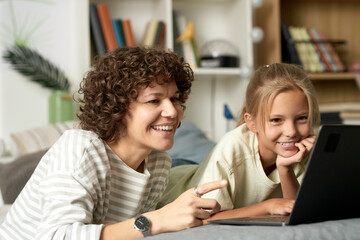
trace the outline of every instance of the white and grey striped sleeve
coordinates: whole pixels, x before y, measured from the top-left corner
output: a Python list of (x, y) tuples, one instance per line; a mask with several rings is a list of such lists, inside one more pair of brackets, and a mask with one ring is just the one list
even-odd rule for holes
[(40, 189), (42, 212), (42, 219), (38, 227), (36, 239), (100, 239), (102, 225), (92, 224), (93, 216), (93, 208), (94, 204), (91, 196), (85, 187), (70, 174), (66, 172), (54, 172), (47, 176), (40, 185)]
[[(98, 198), (97, 194), (102, 195), (102, 186), (106, 184), (98, 177), (99, 167), (96, 163), (101, 157), (99, 151), (90, 150), (94, 148), (85, 136), (80, 137), (76, 134), (70, 134), (58, 142), (59, 148), (54, 150), (54, 154), (58, 156), (55, 161), (49, 162), (47, 173), (43, 176), (39, 185), (39, 195), (41, 211), (42, 216), (38, 228), (36, 239), (100, 239), (101, 231), (103, 226), (100, 224), (94, 224), (93, 214)], [(57, 149), (63, 151), (56, 154)]]

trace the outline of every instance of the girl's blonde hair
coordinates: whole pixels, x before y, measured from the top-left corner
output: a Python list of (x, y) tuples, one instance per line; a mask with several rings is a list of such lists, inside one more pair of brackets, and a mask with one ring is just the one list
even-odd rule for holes
[(274, 64), (263, 66), (257, 69), (252, 76), (247, 87), (245, 98), (241, 114), (239, 117), (238, 126), (245, 123), (244, 114), (249, 113), (254, 118), (259, 118), (260, 120), (261, 127), (264, 131), (265, 125), (265, 120), (269, 115), (270, 108), (276, 96), (280, 93), (291, 90), (299, 90), (303, 92), (307, 99), (309, 107), (309, 114), (308, 118), (312, 131), (314, 131), (320, 123), (320, 114), (317, 100), (315, 90), (310, 80), (304, 71), (304, 70), (297, 66), (292, 64), (282, 63), (274, 63)]

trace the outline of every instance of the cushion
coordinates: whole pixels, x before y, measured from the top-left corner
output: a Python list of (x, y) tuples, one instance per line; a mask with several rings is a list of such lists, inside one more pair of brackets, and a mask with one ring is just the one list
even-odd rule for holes
[(69, 121), (61, 123), (51, 124), (42, 127), (31, 129), (25, 131), (14, 133), (10, 135), (13, 140), (20, 155), (23, 155), (40, 151), (46, 149), (50, 148), (56, 141), (66, 130), (71, 129), (77, 127), (77, 121)]
[(0, 164), (0, 187), (2, 195), (3, 200), (5, 204), (9, 204), (13, 203), (31, 176), (40, 160), (47, 151), (48, 149), (25, 155), (21, 156), (17, 158), (13, 161), (9, 163), (5, 164)]
[(197, 164), (201, 162), (208, 154), (212, 150), (216, 143), (207, 138), (203, 132), (195, 125), (189, 121), (183, 120), (181, 126), (177, 131), (175, 135), (174, 141), (174, 145), (168, 152), (173, 160), (173, 166), (177, 165), (176, 166), (184, 164)]

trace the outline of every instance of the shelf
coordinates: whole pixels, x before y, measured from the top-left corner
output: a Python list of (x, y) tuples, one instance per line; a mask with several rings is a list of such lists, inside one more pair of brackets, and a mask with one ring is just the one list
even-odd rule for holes
[(231, 75), (238, 76), (242, 75), (243, 71), (239, 68), (195, 68), (197, 69), (193, 69), (195, 75), (225, 75), (229, 76)]
[(309, 78), (313, 81), (328, 81), (335, 80), (333, 81), (342, 80), (347, 80), (354, 81), (355, 79), (355, 74), (353, 73), (347, 72), (343, 72), (341, 73), (310, 73), (308, 74)]

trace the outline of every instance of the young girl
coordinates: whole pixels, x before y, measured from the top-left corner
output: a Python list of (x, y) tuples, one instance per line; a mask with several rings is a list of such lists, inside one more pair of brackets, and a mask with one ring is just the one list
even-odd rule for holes
[(165, 232), (176, 231), (202, 224), (202, 220), (209, 218), (210, 214), (207, 210), (218, 212), (221, 208), (215, 200), (198, 198), (196, 192), (204, 193), (225, 186), (227, 182), (219, 181), (205, 184), (186, 192), (173, 202), (158, 210), (154, 210), (165, 188), (172, 160), (164, 151), (172, 147), (175, 132), (183, 116), (183, 106), (188, 96), (193, 79), (192, 69), (173, 53), (163, 50), (135, 47), (117, 49), (100, 59), (87, 74), (82, 83), (79, 93), (83, 94), (79, 116), (81, 129), (66, 131), (41, 160), (34, 173), (11, 208), (0, 228), (0, 239), (97, 239), (133, 239)]
[(225, 178), (228, 182), (227, 187), (203, 195), (204, 198), (214, 198), (221, 204), (221, 210), (238, 209), (233, 211), (217, 213), (213, 218), (240, 217), (269, 214), (287, 214), (291, 212), (295, 197), (304, 172), (306, 161), (315, 140), (314, 132), (319, 123), (320, 117), (314, 89), (305, 72), (297, 66), (283, 63), (277, 63), (260, 67), (253, 75), (248, 85), (244, 103), (237, 128), (226, 134), (207, 157), (199, 166), (189, 165), (177, 167), (171, 170), (170, 182), (158, 207), (178, 196), (182, 191), (206, 182)]

